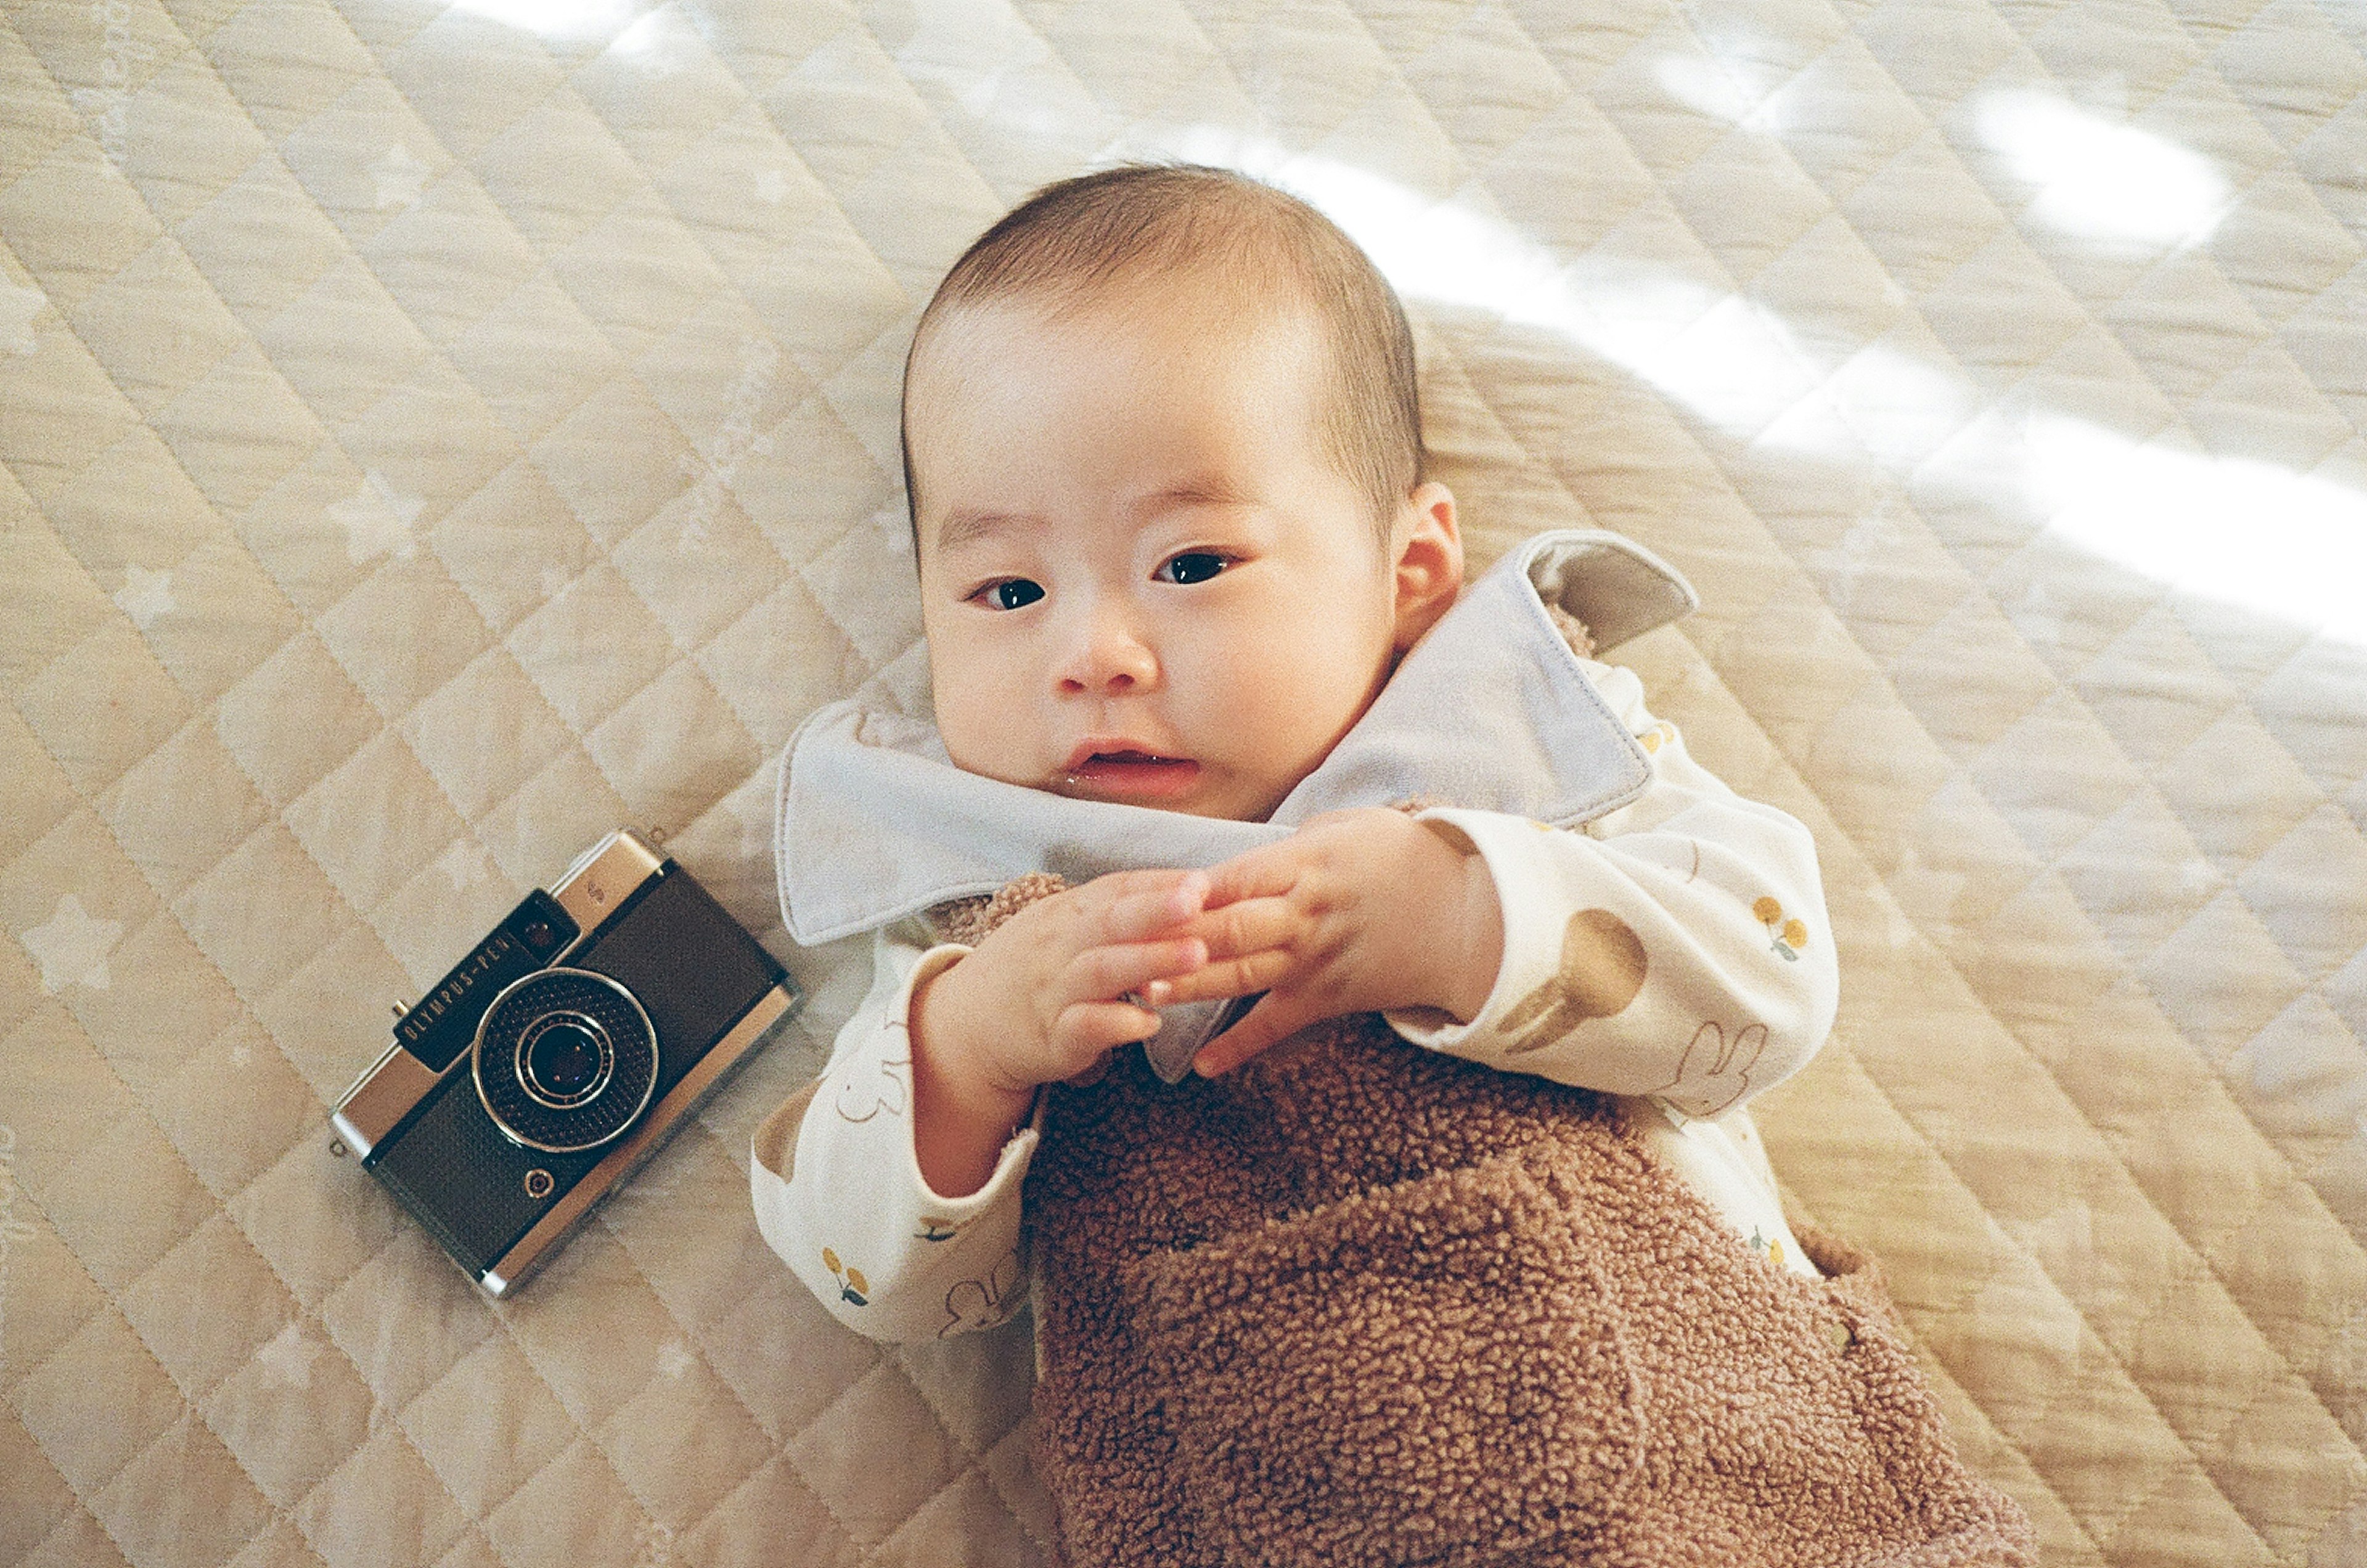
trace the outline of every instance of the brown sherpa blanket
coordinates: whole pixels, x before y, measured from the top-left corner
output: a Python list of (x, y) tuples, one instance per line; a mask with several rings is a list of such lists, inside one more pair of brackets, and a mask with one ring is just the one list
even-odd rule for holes
[[(1421, 1051), (1369, 1015), (1315, 1026), (1231, 1076), (1164, 1087), (1135, 1053), (1121, 1053), (1099, 1083), (1049, 1089), (1045, 1135), (1026, 1183), (1028, 1244), (1038, 1280), (1037, 1463), (1057, 1500), (1070, 1562), (1159, 1565), (1674, 1564), (2002, 1564), (2032, 1562), (2029, 1527), (2018, 1507), (1960, 1464), (1870, 1258), (1806, 1225), (1797, 1235), (1828, 1280), (1808, 1282), (1753, 1255), (1644, 1145), (1613, 1099)], [(1033, 876), (958, 921), (968, 939), (1058, 883)]]

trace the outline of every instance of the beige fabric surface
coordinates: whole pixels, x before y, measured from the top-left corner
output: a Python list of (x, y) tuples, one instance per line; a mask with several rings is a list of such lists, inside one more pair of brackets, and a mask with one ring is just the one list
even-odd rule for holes
[[(2058, 1564), (2367, 1563), (2367, 16), (2353, 0), (1785, 0), (1779, 4), (886, 0), (871, 5), (608, 0), (7, 0), (0, 9), (0, 1562), (37, 1564), (1043, 1563), (1044, 1503), (1026, 1464), (1026, 1329), (890, 1352), (836, 1329), (764, 1251), (745, 1198), (750, 1130), (810, 1075), (866, 978), (859, 947), (792, 951), (771, 905), (765, 830), (778, 750), (804, 712), (867, 681), (924, 704), (898, 491), (893, 394), (912, 318), (959, 246), (1033, 185), (1124, 155), (1195, 155), (1265, 171), (1333, 209), (1398, 280), (1423, 335), (1433, 444), (1483, 558), (1546, 526), (1617, 527), (1686, 570), (1705, 608), (1623, 650), (1701, 757), (1818, 832), (1845, 980), (1834, 1041), (1763, 1112), (1778, 1171), (1804, 1213), (1879, 1254), (1969, 1458), (2026, 1505)], [(491, 1305), (327, 1139), (326, 1109), (385, 1042), (388, 1014), (598, 833), (652, 826), (811, 990), (809, 1011), (514, 1302)]]

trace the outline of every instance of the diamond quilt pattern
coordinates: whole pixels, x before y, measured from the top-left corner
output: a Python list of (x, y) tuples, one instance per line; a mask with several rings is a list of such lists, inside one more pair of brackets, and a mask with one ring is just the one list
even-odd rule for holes
[[(1048, 1563), (1048, 1506), (1028, 1466), (1026, 1327), (894, 1350), (838, 1330), (763, 1249), (744, 1199), (750, 1129), (815, 1069), (866, 977), (859, 951), (792, 948), (771, 904), (766, 825), (777, 752), (805, 712), (865, 682), (924, 704), (894, 443), (900, 356), (934, 277), (978, 230), (1039, 182), (1133, 155), (1229, 161), (1291, 185), (1342, 219), (1398, 282), (1422, 337), (1433, 446), (1484, 559), (1544, 527), (1614, 526), (1670, 556), (1703, 591), (1701, 614), (1625, 650), (1699, 754), (1817, 832), (1846, 985), (1834, 1041), (1761, 1116), (1792, 1201), (1879, 1254), (1964, 1450), (2030, 1509), (2055, 1564), (2367, 1564), (2367, 15), (2350, 0), (1603, 0), (1581, 8), (1531, 0), (8, 0), (0, 9), (0, 1560), (30, 1564)], [(386, 1015), (586, 842), (621, 822), (654, 828), (808, 987), (808, 1011), (514, 1301), (488, 1302), (327, 1143), (325, 1109), (381, 1046)]]

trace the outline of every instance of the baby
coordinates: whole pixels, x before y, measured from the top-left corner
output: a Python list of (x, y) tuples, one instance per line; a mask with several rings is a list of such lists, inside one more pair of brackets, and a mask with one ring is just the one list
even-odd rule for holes
[(1692, 590), (1646, 550), (1600, 532), (1539, 536), (1467, 587), (1455, 498), (1425, 474), (1412, 344), (1396, 298), (1353, 242), (1301, 201), (1210, 169), (1125, 167), (1047, 186), (957, 261), (922, 318), (905, 372), (904, 454), (936, 726), (841, 703), (801, 728), (784, 772), (780, 860), (785, 912), (800, 942), (874, 931), (875, 980), (822, 1075), (759, 1128), (751, 1179), (764, 1237), (842, 1323), (881, 1339), (928, 1338), (995, 1325), (1035, 1299), (1038, 1458), (1070, 1561), (1150, 1563), (1652, 1561), (2021, 1560), (2027, 1530), (2010, 1504), (1961, 1468), (1863, 1256), (1785, 1219), (1744, 1102), (1806, 1061), (1832, 1023), (1838, 982), (1812, 840), (1790, 816), (1735, 795), (1646, 709), (1635, 675), (1590, 656), (1691, 608)]

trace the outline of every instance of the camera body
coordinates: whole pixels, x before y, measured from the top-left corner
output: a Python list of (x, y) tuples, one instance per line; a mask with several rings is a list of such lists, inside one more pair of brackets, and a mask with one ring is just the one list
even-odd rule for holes
[(500, 1298), (517, 1287), (726, 1080), (732, 1070), (795, 1012), (802, 998), (779, 964), (684, 870), (631, 832), (619, 829), (593, 847), (550, 889), (533, 892), (397, 1022), (392, 1043), (343, 1097), (331, 1117), (339, 1148), (359, 1157), (487, 1293)]

